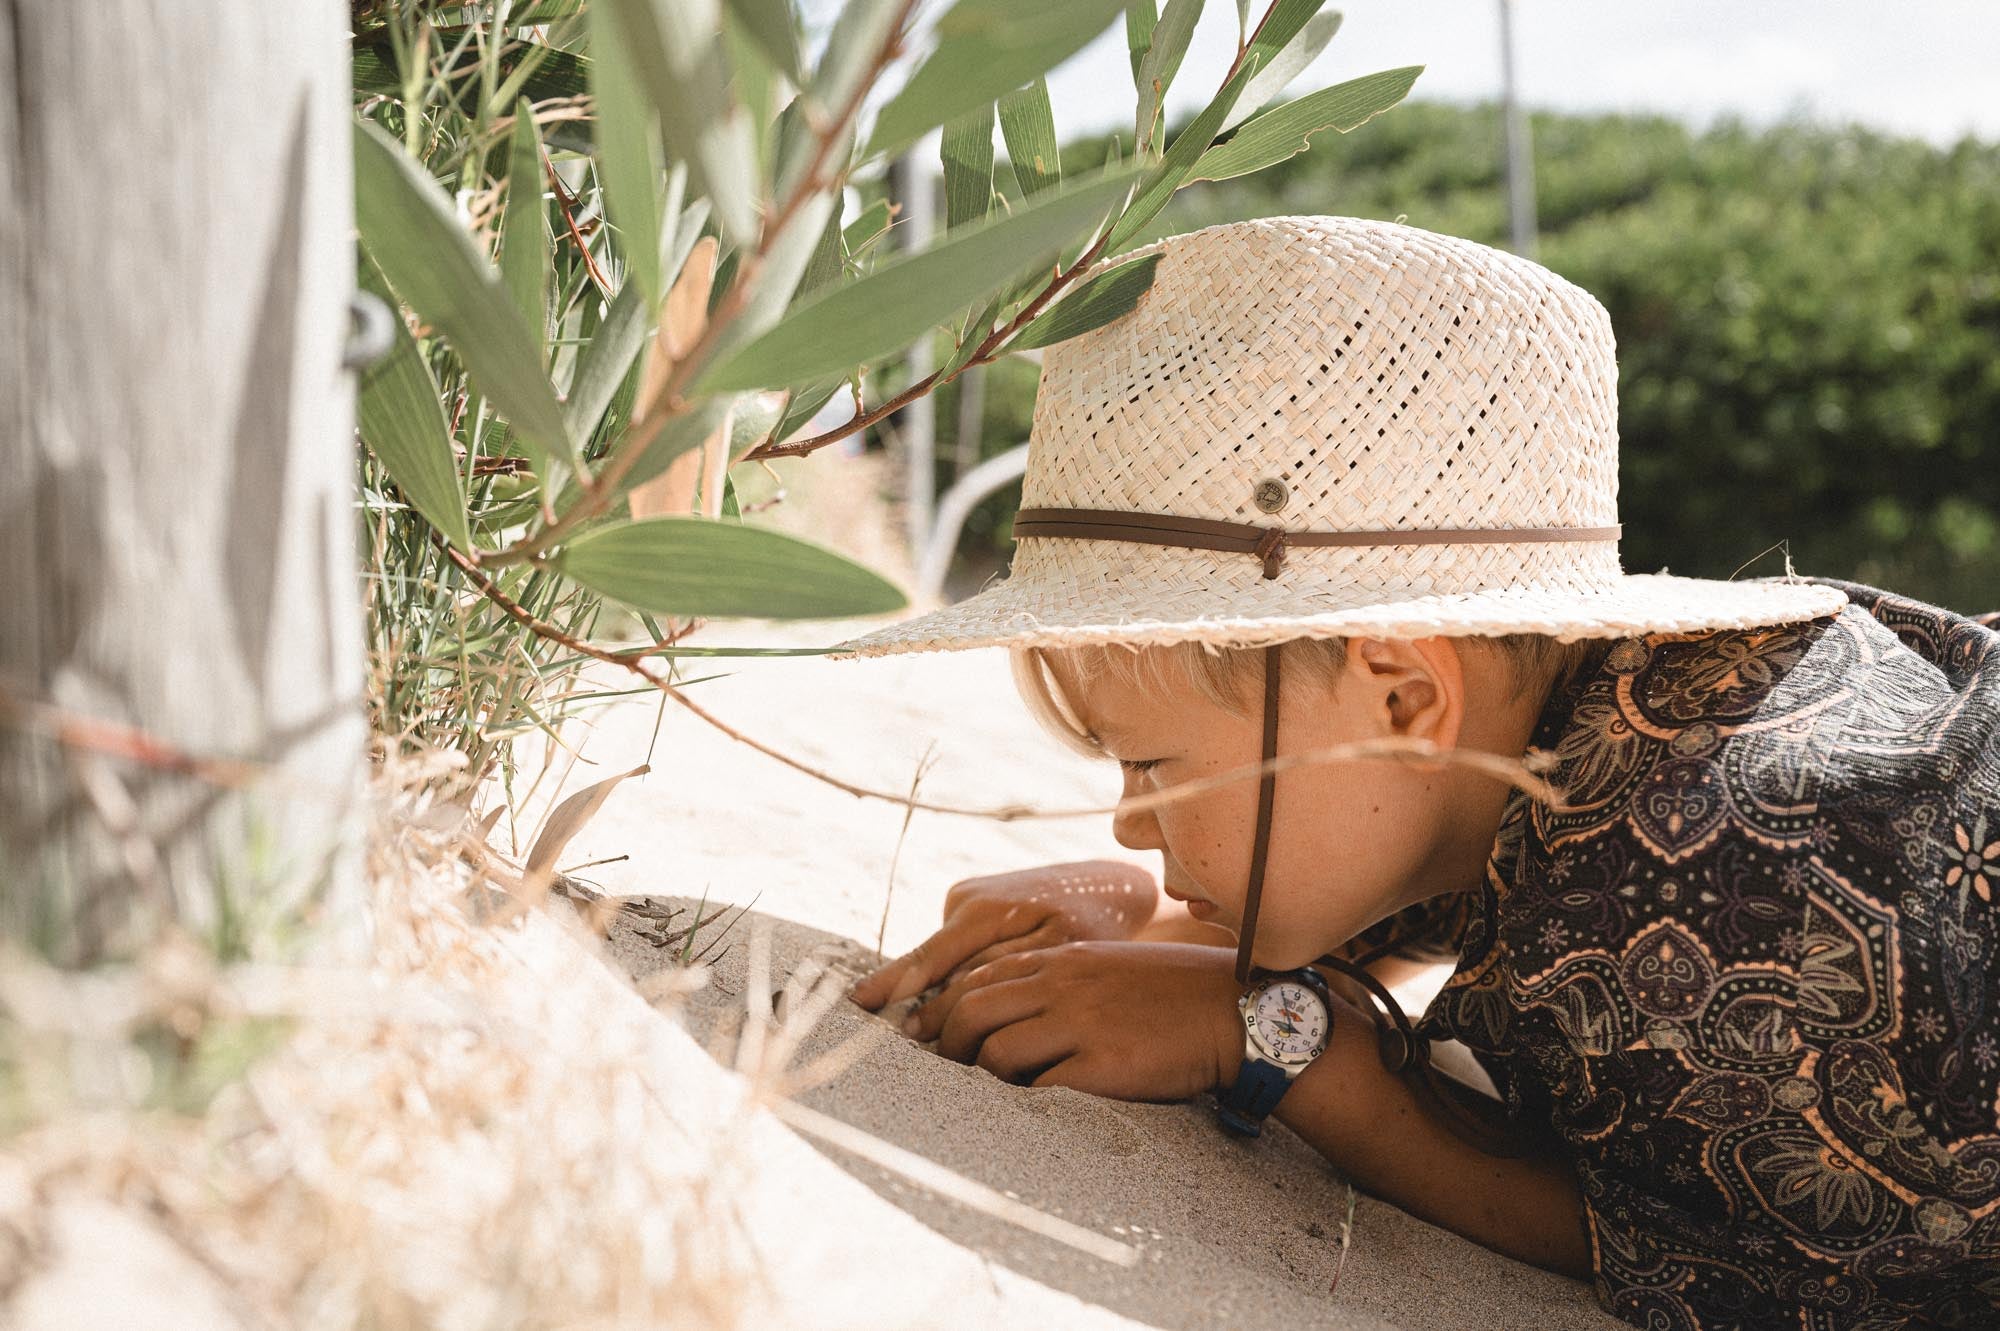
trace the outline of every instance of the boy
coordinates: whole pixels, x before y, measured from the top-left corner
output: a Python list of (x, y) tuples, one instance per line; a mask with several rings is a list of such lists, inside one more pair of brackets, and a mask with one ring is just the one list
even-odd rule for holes
[[(871, 1008), (947, 982), (913, 1020), (942, 1050), (1020, 1080), (1156, 1100), (1215, 1091), (1224, 1125), (1247, 1134), (1273, 1112), (1367, 1189), (1498, 1251), (1594, 1280), (1607, 1309), (1657, 1326), (1977, 1324), (2000, 1308), (2000, 1008), (1985, 963), (2000, 939), (2000, 636), (1978, 622), (1855, 585), (1791, 577), (1738, 583), (1623, 574), (1616, 557), (1616, 369), (1607, 315), (1589, 295), (1529, 262), (1461, 240), (1359, 219), (1279, 217), (1165, 240), (1153, 288), (1130, 315), (1046, 353), (1011, 579), (964, 603), (841, 645), (842, 655), (1009, 645), (1031, 707), (1127, 772), (1120, 841), (1163, 853), (1164, 891), (1187, 909), (1135, 924), (1145, 891), (1052, 893), (1046, 881), (962, 885), (934, 939), (855, 988)], [(1416, 1032), (1376, 1021), (1362, 988), (1328, 986), (1319, 963), (1373, 988), (1341, 953), (1416, 916), (1447, 928), (1458, 969)], [(1551, 756), (1554, 800), (1532, 799), (1467, 763), (1315, 763), (1149, 802), (1153, 789), (1348, 741), (1420, 742), (1428, 753)], [(1468, 1044), (1506, 1100), (1481, 1100), (1426, 1072), (1427, 1038)]]

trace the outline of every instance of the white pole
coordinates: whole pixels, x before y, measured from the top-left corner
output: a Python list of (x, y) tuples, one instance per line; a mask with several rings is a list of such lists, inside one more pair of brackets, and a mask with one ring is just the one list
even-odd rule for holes
[(1513, 250), (1518, 254), (1531, 259), (1537, 256), (1537, 228), (1530, 132), (1525, 113), (1518, 103), (1514, 65), (1510, 0), (1499, 0), (1507, 181)]

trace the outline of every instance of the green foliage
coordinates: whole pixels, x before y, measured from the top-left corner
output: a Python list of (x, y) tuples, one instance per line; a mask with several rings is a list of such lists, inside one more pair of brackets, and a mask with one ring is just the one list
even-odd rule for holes
[[(1784, 544), (1797, 571), (1869, 581), (1969, 612), (2000, 608), (2000, 269), (2000, 146), (1964, 141), (1947, 149), (1857, 130), (1785, 125), (1759, 133), (1728, 121), (1701, 135), (1663, 117), (1534, 115), (1541, 262), (1601, 299), (1612, 317), (1620, 364), (1622, 559), (1627, 570), (1722, 578), (1783, 572)], [(1183, 191), (1132, 243), (1228, 220), (1297, 212), (1377, 217), (1506, 247), (1508, 230), (1498, 110), (1413, 103), (1351, 135), (1316, 135), (1309, 151), (1244, 179)], [(997, 453), (1027, 438), (1033, 376), (992, 374), (985, 395), (984, 449)], [(983, 569), (1006, 549), (1013, 499), (997, 496), (974, 515), (961, 548)], [(1067, 164), (1101, 163), (1105, 139), (1067, 144)], [(1254, 121), (1210, 155), (1228, 154)]]
[(1128, 173), (1120, 172), (1046, 195), (1006, 217), (954, 233), (930, 251), (889, 262), (868, 277), (812, 299), (788, 321), (707, 374), (703, 382), (715, 389), (749, 388), (798, 382), (900, 351), (932, 325), (943, 321), (1012, 275), (1044, 265), (1062, 244), (1113, 209), (1126, 190)]
[(1030, 196), (1061, 182), (1060, 155), (1052, 109), (1045, 80), (1037, 79), (1033, 84), (1001, 97), (997, 110), (1012, 170), (1023, 196)]
[(786, 618), (822, 618), (887, 613), (907, 603), (892, 583), (821, 546), (780, 532), (689, 517), (663, 517), (602, 528), (569, 542), (556, 562), (569, 577), (639, 609), (660, 615)]
[(1312, 136), (1327, 130), (1349, 132), (1403, 100), (1423, 67), (1412, 66), (1367, 76), (1318, 90), (1255, 118), (1219, 146), (1209, 149), (1198, 161), (1188, 179), (1218, 181), (1254, 173), (1308, 150)]
[(1155, 253), (1118, 265), (1091, 279), (1028, 325), (1012, 344), (1019, 349), (1033, 349), (1063, 341), (1108, 323), (1131, 310), (1150, 287), (1161, 255)]
[(1121, 12), (1121, 0), (959, 0), (936, 21), (937, 46), (878, 116), (868, 149), (869, 155), (885, 154), (905, 145), (923, 133), (1044, 74), (1084, 46)]
[[(976, 366), (1015, 378), (999, 357), (1074, 336), (1128, 311), (1150, 283), (1153, 262), (1104, 263), (1174, 198), (1251, 88), (1268, 97), (1332, 35), (1313, 19), (1321, 0), (1277, 0), (1208, 111), (1167, 148), (1062, 169), (1044, 73), (1126, 14), (1145, 76), (1145, 125), (1185, 54), (1199, 0), (1175, 0), (1155, 28), (1149, 8), (1105, 0), (957, 0), (939, 16), (900, 91), (871, 97), (893, 63), (920, 41), (909, 0), (848, 0), (810, 67), (791, 0), (360, 0), (354, 8), (357, 218), (365, 283), (404, 308), (391, 356), (364, 376), (359, 413), (376, 727), (393, 741), (460, 749), (469, 781), (506, 762), (509, 742), (599, 696), (578, 686), (607, 602), (634, 608), (657, 657), (708, 653), (670, 643), (656, 616), (841, 617), (899, 609), (902, 592), (834, 552), (745, 522), (726, 465), (762, 456), (837, 394), (848, 392), (871, 421), (893, 394), (926, 394)], [(948, 233), (918, 253), (884, 242), (893, 214), (882, 193), (883, 156), (942, 125)], [(651, 481), (725, 430), (720, 511), (643, 516), (663, 501)], [(899, 361), (915, 341), (948, 338), (941, 371), (911, 384)], [(995, 174), (996, 120), (1013, 169)]]

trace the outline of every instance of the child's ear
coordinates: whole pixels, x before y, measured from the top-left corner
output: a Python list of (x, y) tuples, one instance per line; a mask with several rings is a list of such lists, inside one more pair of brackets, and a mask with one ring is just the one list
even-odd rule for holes
[(1435, 636), (1419, 639), (1356, 638), (1350, 641), (1348, 671), (1369, 701), (1369, 712), (1387, 736), (1428, 739), (1441, 748), (1455, 747), (1463, 719), (1464, 681), (1458, 649), (1450, 637)]

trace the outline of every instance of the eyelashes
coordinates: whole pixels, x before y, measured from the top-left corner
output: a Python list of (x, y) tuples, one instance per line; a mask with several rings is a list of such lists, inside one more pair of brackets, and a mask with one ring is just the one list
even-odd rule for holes
[(1126, 771), (1143, 772), (1150, 771), (1159, 765), (1163, 760), (1159, 759), (1149, 759), (1147, 760), (1120, 760), (1119, 766)]

